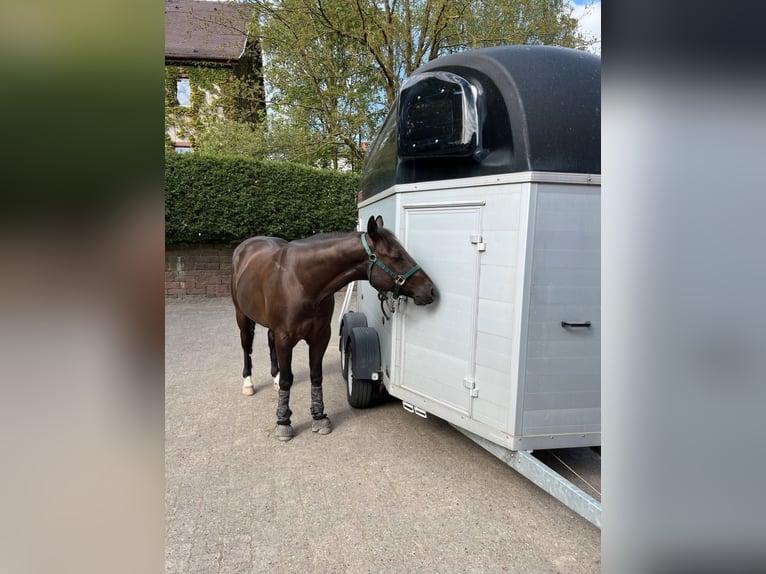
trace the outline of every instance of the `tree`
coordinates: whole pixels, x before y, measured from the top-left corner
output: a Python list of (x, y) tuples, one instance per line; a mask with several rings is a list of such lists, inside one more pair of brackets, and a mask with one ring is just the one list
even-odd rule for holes
[[(277, 126), (294, 137), (302, 131), (306, 137), (306, 145), (301, 152), (319, 166), (339, 168), (342, 159), (358, 169), (363, 155), (361, 143), (372, 138), (384, 112), (380, 102), (377, 72), (357, 43), (346, 36), (325, 26), (319, 26), (311, 12), (306, 10), (306, 0), (283, 0), (277, 7), (271, 6), (264, 16), (261, 29), (263, 46), (266, 53), (266, 70), (269, 109), (275, 122), (270, 122), (270, 129)], [(347, 11), (348, 4), (335, 0), (334, 7), (338, 12)], [(336, 13), (341, 21), (344, 15)]]
[(570, 4), (560, 0), (250, 0), (257, 8), (263, 48), (269, 112), (284, 125), (291, 125), (293, 134), (303, 131), (306, 136), (304, 154), (317, 164), (338, 167), (342, 158), (357, 169), (363, 156), (363, 143), (371, 139), (395, 99), (401, 83), (423, 64), (443, 54), (476, 48), (505, 44), (545, 44), (579, 48), (587, 48), (587, 42), (578, 32)]

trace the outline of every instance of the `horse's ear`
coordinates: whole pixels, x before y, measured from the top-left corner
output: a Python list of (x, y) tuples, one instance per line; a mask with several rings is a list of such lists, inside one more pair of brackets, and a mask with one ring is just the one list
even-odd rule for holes
[(378, 229), (382, 229), (384, 226), (384, 224), (382, 216), (379, 215), (375, 220), (376, 226), (377, 224)]
[(370, 216), (368, 220), (367, 230), (367, 234), (370, 238), (373, 242), (377, 237), (377, 231), (378, 227), (374, 216)]

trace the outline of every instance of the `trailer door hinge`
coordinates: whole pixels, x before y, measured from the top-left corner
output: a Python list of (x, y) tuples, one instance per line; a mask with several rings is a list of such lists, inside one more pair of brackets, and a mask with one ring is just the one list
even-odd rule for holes
[(477, 250), (480, 252), (484, 252), (486, 249), (486, 243), (484, 243), (482, 235), (476, 234), (470, 236), (470, 243), (477, 245)]
[(466, 376), (464, 379), (464, 387), (470, 390), (470, 397), (478, 397), (479, 390), (476, 387), (476, 381)]

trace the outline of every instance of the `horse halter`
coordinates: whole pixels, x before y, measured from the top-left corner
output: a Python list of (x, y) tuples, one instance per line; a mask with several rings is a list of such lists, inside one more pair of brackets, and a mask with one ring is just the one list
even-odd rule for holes
[(376, 254), (371, 249), (366, 240), (366, 233), (361, 233), (361, 240), (363, 247), (369, 258), (368, 275), (368, 280), (371, 284), (371, 275), (373, 267), (376, 265), (392, 278), (394, 279), (395, 285), (393, 292), (393, 298), (397, 299), (401, 288), (409, 277), (422, 268), (417, 264), (402, 275), (396, 273), (386, 266), (383, 262), (378, 259)]

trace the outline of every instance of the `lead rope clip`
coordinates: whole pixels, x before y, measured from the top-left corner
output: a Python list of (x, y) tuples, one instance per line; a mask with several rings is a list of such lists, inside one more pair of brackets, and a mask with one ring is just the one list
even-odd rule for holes
[(395, 313), (396, 309), (395, 303), (388, 298), (387, 294), (382, 292), (378, 292), (378, 298), (380, 302), (382, 315), (383, 315), (382, 324), (385, 324), (385, 320), (390, 320), (390, 316), (386, 312), (385, 308), (387, 305), (391, 314)]

